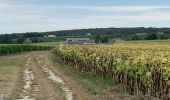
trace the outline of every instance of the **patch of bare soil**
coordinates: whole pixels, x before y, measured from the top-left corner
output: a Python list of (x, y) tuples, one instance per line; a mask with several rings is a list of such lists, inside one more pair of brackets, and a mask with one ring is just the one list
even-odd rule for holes
[(36, 99), (39, 100), (63, 100), (64, 98), (63, 92), (61, 90), (59, 85), (53, 83), (53, 81), (51, 81), (41, 68), (41, 64), (40, 66), (36, 59), (37, 55), (35, 56), (36, 55), (32, 55), (32, 56), (34, 60), (32, 67), (33, 70), (35, 74), (35, 82), (36, 80), (35, 84), (37, 85), (38, 90)]
[(24, 84), (22, 88), (22, 91), (19, 93), (18, 94), (19, 96), (17, 100), (35, 100), (34, 95), (35, 97), (35, 93), (31, 92), (34, 91), (34, 92), (37, 91), (33, 89), (36, 89), (34, 87), (36, 86), (33, 86), (33, 82), (35, 79), (34, 74), (31, 67), (32, 63), (32, 59), (30, 57), (27, 61), (25, 68), (25, 70), (23, 72), (23, 78)]
[(18, 93), (16, 94), (18, 95), (17, 100), (62, 100), (64, 99), (64, 95), (62, 93), (61, 88), (60, 90), (59, 85), (54, 84), (43, 71), (40, 67), (40, 66), (36, 61), (38, 60), (36, 60), (34, 55), (30, 55), (30, 57), (27, 62), (23, 72), (23, 85), (21, 85), (21, 87)]
[(61, 85), (61, 89), (63, 90), (65, 94), (65, 98), (68, 100), (72, 100), (72, 92), (62, 79), (58, 76), (54, 74), (52, 70), (49, 69), (46, 63), (45, 64), (43, 60), (40, 59), (44, 59), (43, 58), (42, 54), (38, 60), (38, 63), (42, 69), (47, 75), (49, 79), (50, 79), (55, 83), (57, 83)]
[(15, 94), (15, 96), (13, 100), (86, 100), (84, 96), (81, 93), (78, 88), (78, 85), (74, 85), (77, 83), (72, 82), (71, 79), (62, 76), (64, 76), (65, 75), (61, 75), (59, 71), (49, 63), (48, 52), (32, 52), (34, 53), (30, 53), (30, 54), (23, 69), (19, 84), (18, 85), (18, 90), (17, 88), (14, 94)]

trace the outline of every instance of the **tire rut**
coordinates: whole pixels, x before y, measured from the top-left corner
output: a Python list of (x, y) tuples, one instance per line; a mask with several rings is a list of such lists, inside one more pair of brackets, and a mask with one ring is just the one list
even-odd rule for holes
[(60, 76), (58, 76), (49, 68), (47, 62), (46, 64), (44, 60), (43, 57), (44, 59), (43, 55), (38, 56), (35, 58), (37, 58), (37, 62), (40, 67), (47, 76), (47, 78), (48, 78), (53, 81), (53, 83), (61, 85), (60, 86), (60, 87), (64, 93), (65, 95), (65, 99), (68, 100), (72, 100), (73, 98), (72, 94), (73, 96), (73, 94), (71, 90), (62, 79)]
[(38, 90), (39, 90), (37, 94), (36, 100), (63, 100), (64, 97), (61, 91), (61, 90), (58, 85), (54, 84), (50, 79), (49, 80), (47, 76), (40, 67), (40, 66), (37, 61), (36, 58), (36, 56), (32, 55), (34, 56), (32, 56), (34, 60), (32, 68), (35, 74), (35, 77), (36, 81), (35, 79), (37, 86)]
[(28, 58), (27, 62), (24, 69), (25, 69), (23, 72), (23, 77), (24, 85), (22, 87), (22, 91), (20, 91), (19, 96), (17, 100), (35, 100), (35, 98), (34, 98), (36, 94), (36, 85), (32, 85), (34, 84), (35, 77), (31, 67), (32, 63), (32, 59), (30, 58)]
[[(77, 100), (77, 91), (75, 94), (75, 91), (73, 87), (66, 83), (68, 82), (64, 80), (66, 79), (62, 77), (61, 77), (60, 73), (56, 73), (57, 69), (53, 69), (51, 64), (47, 61), (50, 59), (44, 57), (48, 56), (47, 55), (47, 52), (35, 52), (37, 53), (33, 53), (29, 56), (25, 66), (23, 70), (22, 76), (22, 82), (17, 91), (16, 94), (15, 100), (73, 100), (73, 99)], [(82, 100), (81, 97), (78, 99), (81, 100)]]

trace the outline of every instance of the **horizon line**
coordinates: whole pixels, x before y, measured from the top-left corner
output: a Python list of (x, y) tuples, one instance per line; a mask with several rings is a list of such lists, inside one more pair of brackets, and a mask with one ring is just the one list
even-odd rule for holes
[(53, 32), (67, 31), (81, 30), (85, 29), (83, 30), (94, 29), (101, 29), (114, 28), (170, 28), (170, 27), (155, 27), (149, 26), (151, 27), (103, 27), (89, 28), (81, 28), (69, 29), (65, 29), (50, 31), (37, 31), (23, 32), (19, 32), (5, 33), (0, 33), (0, 35), (7, 34), (19, 34), (32, 33), (40, 33)]

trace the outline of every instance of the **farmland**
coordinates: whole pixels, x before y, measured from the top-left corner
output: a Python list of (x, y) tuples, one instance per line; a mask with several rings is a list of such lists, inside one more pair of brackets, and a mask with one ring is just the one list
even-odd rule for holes
[(0, 0), (0, 100), (170, 100), (170, 0)]
[(48, 46), (44, 46), (32, 45), (22, 44), (18, 45), (20, 44), (15, 44), (9, 45), (3, 44), (5, 45), (0, 45), (0, 55), (4, 55), (13, 54), (19, 53), (27, 51), (38, 51), (45, 50), (49, 50), (53, 47)]
[(56, 42), (52, 43), (46, 43), (27, 45), (26, 44), (20, 45), (0, 45), (0, 94), (6, 94), (4, 97), (10, 100), (21, 100), (25, 99), (34, 100), (45, 100), (43, 99), (52, 100), (111, 100), (126, 100), (151, 99), (159, 98), (162, 100), (168, 100), (170, 95), (170, 53), (170, 40), (165, 40), (163, 41), (137, 41), (119, 42), (108, 45), (104, 44), (88, 45), (69, 45)]
[(169, 42), (167, 41), (160, 41), (156, 42), (154, 41), (148, 42), (144, 42), (140, 41), (138, 42), (126, 42), (118, 43), (111, 45), (76, 45), (60, 45), (55, 51), (56, 54), (59, 60), (67, 64), (74, 66), (75, 68), (76, 69), (89, 74), (102, 76), (103, 78), (110, 77), (111, 77), (116, 80), (118, 84), (120, 84), (122, 89), (132, 95), (145, 95), (143, 96), (149, 95), (162, 98), (163, 99), (168, 99), (170, 95), (169, 92), (170, 86), (169, 81), (170, 83), (170, 70), (169, 66), (170, 62), (170, 49)]

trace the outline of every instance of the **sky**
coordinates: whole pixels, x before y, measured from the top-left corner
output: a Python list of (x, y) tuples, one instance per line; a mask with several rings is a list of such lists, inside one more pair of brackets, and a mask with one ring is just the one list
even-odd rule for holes
[(33, 32), (55, 31), (60, 30), (76, 29), (89, 28), (95, 28), (118, 27), (170, 27), (170, 0), (0, 0), (0, 34), (10, 33)]

